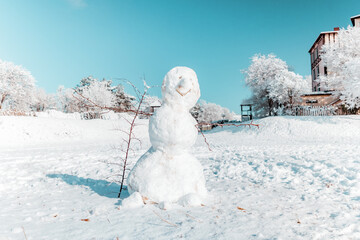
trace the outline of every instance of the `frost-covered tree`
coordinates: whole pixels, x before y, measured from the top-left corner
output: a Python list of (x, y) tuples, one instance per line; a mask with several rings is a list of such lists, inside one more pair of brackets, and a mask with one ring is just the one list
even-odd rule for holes
[(59, 86), (57, 90), (56, 96), (57, 102), (57, 108), (61, 111), (67, 113), (80, 112), (81, 110), (79, 102), (74, 96), (75, 90), (70, 88), (66, 88), (63, 86)]
[(33, 110), (38, 111), (44, 111), (50, 108), (55, 108), (56, 106), (56, 100), (54, 95), (46, 93), (46, 91), (40, 88), (38, 88), (34, 90), (34, 100), (31, 107), (32, 107)]
[(0, 60), (0, 109), (5, 109), (19, 111), (25, 111), (29, 110), (32, 103), (34, 99), (33, 91), (35, 87), (35, 80), (29, 71), (21, 66), (13, 64), (15, 63)]
[[(100, 81), (94, 80), (90, 85), (83, 88), (82, 89), (82, 96), (91, 101), (92, 102), (85, 101), (86, 103), (84, 104), (88, 105), (95, 104), (100, 107), (113, 107), (115, 102), (115, 97), (110, 88), (107, 81)], [(95, 108), (94, 107), (90, 107), (96, 109), (96, 105)]]
[(323, 77), (322, 76), (322, 81), (326, 82), (329, 88), (339, 92), (341, 94), (341, 98), (347, 107), (351, 109), (360, 108), (360, 28), (354, 27), (348, 27), (348, 29), (341, 29), (338, 33), (337, 43), (333, 44), (327, 44), (323, 46), (321, 58), (323, 59), (328, 71), (328, 75)]
[(78, 101), (78, 104), (80, 111), (90, 111), (99, 110), (99, 108), (108, 107), (114, 107), (116, 101), (115, 100), (114, 88), (110, 85), (113, 83), (109, 80), (104, 79), (100, 81), (96, 79), (91, 76), (81, 79), (80, 84), (75, 88), (75, 97)]
[(123, 85), (119, 84), (120, 85), (115, 86), (113, 90), (112, 91), (115, 97), (115, 102), (114, 107), (120, 112), (126, 111), (134, 108), (133, 103), (133, 101), (136, 99), (126, 93), (125, 93)]
[(110, 108), (116, 111), (123, 112), (134, 108), (134, 103), (132, 102), (136, 99), (125, 93), (123, 86), (120, 84), (112, 87), (112, 81), (104, 79), (100, 81), (95, 78), (91, 76), (89, 76), (82, 79), (78, 85), (73, 89), (67, 89), (63, 86), (58, 87), (57, 96), (58, 107), (61, 111), (68, 112), (76, 112), (97, 111), (106, 108)]
[(248, 69), (244, 70), (246, 84), (251, 90), (253, 95), (250, 100), (254, 105), (254, 109), (257, 114), (261, 116), (281, 114), (287, 111), (291, 111), (294, 104), (303, 92), (309, 91), (311, 88), (308, 82), (301, 76), (289, 70), (289, 68), (285, 61), (278, 58), (274, 54), (264, 55), (257, 54), (252, 57), (252, 62)]
[(190, 112), (194, 118), (196, 118), (199, 123), (202, 122), (209, 123), (221, 120), (233, 120), (235, 114), (233, 113), (228, 109), (214, 103), (207, 103), (206, 101), (202, 100), (200, 102), (193, 107), (190, 111)]
[(90, 86), (94, 81), (98, 81), (94, 77), (90, 75), (90, 76), (82, 78), (80, 81), (80, 82), (76, 87), (75, 89), (80, 92), (82, 92), (82, 88), (83, 89)]

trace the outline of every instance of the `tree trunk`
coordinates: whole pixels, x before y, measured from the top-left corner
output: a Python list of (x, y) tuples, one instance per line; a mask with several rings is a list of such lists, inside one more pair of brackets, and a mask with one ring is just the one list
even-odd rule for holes
[(269, 116), (272, 116), (272, 111), (273, 103), (272, 99), (268, 98), (269, 113)]
[(0, 105), (0, 109), (2, 109), (2, 105), (5, 100), (5, 99), (7, 95), (8, 94), (3, 94), (1, 97)]

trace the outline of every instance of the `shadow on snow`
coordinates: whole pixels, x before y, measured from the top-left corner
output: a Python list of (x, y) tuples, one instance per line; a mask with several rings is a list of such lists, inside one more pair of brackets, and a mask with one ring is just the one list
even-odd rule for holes
[[(85, 186), (92, 190), (94, 192), (101, 196), (107, 197), (110, 198), (117, 198), (120, 187), (120, 185), (103, 180), (94, 180), (96, 179), (78, 177), (73, 175), (65, 174), (47, 174), (46, 176), (50, 178), (59, 178), (63, 180), (65, 182), (70, 185), (74, 185)], [(123, 190), (121, 196), (121, 200), (128, 197), (129, 195), (128, 191), (124, 189)]]

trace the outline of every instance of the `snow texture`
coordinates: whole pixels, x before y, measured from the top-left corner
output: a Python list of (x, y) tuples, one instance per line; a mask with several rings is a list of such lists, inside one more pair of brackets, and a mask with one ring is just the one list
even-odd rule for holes
[[(203, 169), (199, 161), (189, 153), (190, 148), (196, 141), (198, 133), (196, 126), (196, 121), (189, 112), (190, 108), (194, 106), (200, 96), (200, 90), (196, 74), (192, 69), (185, 67), (175, 67), (166, 74), (162, 86), (163, 104), (150, 119), (149, 128), (149, 134), (152, 147), (139, 160), (128, 176), (128, 188), (130, 193), (139, 192), (142, 196), (150, 199), (156, 202), (176, 202), (182, 197), (189, 194), (197, 194), (202, 197), (206, 197), (205, 179), (203, 173)], [(195, 203), (195, 205), (199, 205), (197, 201), (189, 200), (187, 204)]]
[[(118, 199), (117, 194), (120, 186), (112, 181), (119, 172), (119, 166), (105, 164), (104, 161), (119, 162), (119, 149), (115, 148), (126, 135), (116, 129), (126, 129), (129, 125), (123, 118), (116, 121), (98, 120), (56, 119), (37, 117), (0, 117), (0, 239), (24, 240), (24, 231), (28, 240), (57, 239), (61, 240), (116, 239), (225, 239), (244, 240), (267, 239), (360, 239), (360, 220), (359, 216), (360, 202), (360, 116), (300, 117), (270, 117), (255, 121), (261, 128), (242, 128), (230, 127), (218, 128), (205, 133), (212, 149), (211, 153), (200, 136), (190, 151), (202, 164), (207, 181), (208, 197), (203, 207), (184, 207), (166, 202), (158, 204), (146, 204), (141, 207), (127, 208), (119, 207), (125, 199)], [(133, 166), (137, 160), (151, 145), (147, 132), (148, 120), (139, 119), (134, 133), (142, 142), (142, 146), (136, 147), (129, 159), (129, 168)], [(122, 197), (129, 196), (126, 190)]]

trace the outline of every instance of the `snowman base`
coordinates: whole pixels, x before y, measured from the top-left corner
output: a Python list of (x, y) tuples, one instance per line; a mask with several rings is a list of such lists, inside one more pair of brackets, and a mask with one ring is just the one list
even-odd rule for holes
[[(142, 197), (149, 199), (155, 202), (169, 202), (174, 203), (179, 201), (180, 205), (191, 205), (191, 203), (198, 203), (200, 199), (205, 197), (207, 193), (205, 186), (205, 181), (203, 173), (203, 169), (199, 161), (193, 156), (186, 151), (179, 153), (173, 155), (153, 148), (150, 148), (138, 161), (130, 173), (128, 179), (128, 189), (130, 194), (138, 192), (140, 193)], [(190, 204), (185, 204), (184, 202), (188, 202)], [(188, 201), (190, 196), (190, 201)]]

